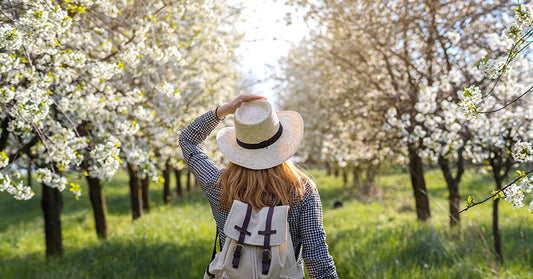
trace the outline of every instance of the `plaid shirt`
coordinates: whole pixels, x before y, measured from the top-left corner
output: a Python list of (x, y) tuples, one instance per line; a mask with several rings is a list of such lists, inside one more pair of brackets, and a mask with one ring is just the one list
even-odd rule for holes
[[(289, 230), (291, 235), (295, 255), (299, 262), (303, 260), (311, 278), (338, 278), (333, 259), (329, 254), (326, 242), (326, 235), (322, 221), (322, 207), (319, 195), (315, 185), (306, 184), (304, 199), (297, 204), (290, 207), (288, 215)], [(214, 187), (217, 182), (222, 171), (206, 154), (200, 145), (217, 125), (220, 121), (210, 111), (200, 116), (182, 131), (179, 138), (179, 142), (182, 149), (186, 165), (195, 176), (210, 203), (213, 215), (220, 234), (221, 245), (224, 245), (225, 237), (223, 230), (229, 212), (218, 207), (221, 192), (219, 187)]]

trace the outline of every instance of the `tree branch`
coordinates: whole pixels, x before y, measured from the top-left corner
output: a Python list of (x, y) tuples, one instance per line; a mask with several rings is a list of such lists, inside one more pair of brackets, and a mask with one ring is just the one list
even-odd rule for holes
[[(518, 181), (525, 176), (519, 176), (515, 180), (508, 184), (504, 187), (498, 190), (491, 195), (485, 199), (479, 202), (471, 202), (473, 203), (467, 205), (467, 207), (463, 209), (456, 214), (454, 214), (454, 216), (466, 211), (471, 208), (478, 205), (482, 204), (489, 200), (494, 198), (494, 197), (498, 196), (505, 190)], [(533, 168), (528, 171), (525, 174), (526, 177), (527, 176), (532, 173), (533, 173)]]

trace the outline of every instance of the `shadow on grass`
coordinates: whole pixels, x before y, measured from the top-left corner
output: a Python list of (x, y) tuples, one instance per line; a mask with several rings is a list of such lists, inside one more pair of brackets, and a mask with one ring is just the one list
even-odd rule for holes
[(203, 272), (210, 259), (210, 243), (189, 243), (181, 246), (174, 242), (168, 243), (144, 243), (139, 240), (139, 242), (125, 243), (118, 241), (107, 241), (99, 244), (74, 251), (67, 251), (63, 259), (54, 259), (46, 261), (40, 253), (30, 254), (22, 258), (0, 259), (0, 273), (3, 278), (40, 278), (44, 279), (61, 278), (195, 278), (201, 278)]
[[(0, 198), (0, 214), (3, 216), (0, 219), (0, 232), (5, 232), (12, 225), (21, 225), (42, 222), (43, 218), (43, 213), (41, 209), (41, 185), (34, 187), (35, 195), (31, 200), (25, 201), (16, 200), (3, 192)], [(126, 217), (131, 215), (130, 198), (127, 181), (123, 179), (118, 179), (110, 183), (105, 183), (103, 188), (108, 214), (122, 216)], [(88, 193), (87, 185), (82, 185), (84, 192), (80, 199), (76, 200), (68, 190), (63, 191), (63, 203), (62, 218), (68, 218), (69, 216), (76, 215), (81, 211), (88, 211), (90, 215), (92, 211)], [(193, 204), (198, 202), (202, 202), (203, 194), (199, 188), (193, 188), (191, 192), (184, 191), (184, 197), (177, 199), (173, 193), (173, 198), (167, 206), (179, 206), (185, 204)], [(151, 206), (154, 208), (160, 206), (164, 206), (162, 199), (162, 185), (151, 183), (150, 188)], [(147, 211), (142, 213), (149, 214)]]
[(461, 231), (437, 230), (428, 224), (410, 226), (407, 224), (399, 227), (372, 230), (367, 228), (339, 231), (334, 234), (328, 235), (328, 242), (333, 255), (337, 263), (337, 268), (341, 278), (513, 278), (533, 278), (533, 256), (531, 252), (533, 248), (533, 227), (529, 225), (522, 225), (518, 224), (504, 229), (503, 238), (505, 263), (502, 267), (494, 256), (490, 232), (482, 230), (478, 227), (463, 227)]
[(19, 201), (12, 198), (6, 194), (0, 198), (0, 213), (2, 217), (0, 219), (0, 232), (4, 232), (12, 225), (17, 225), (21, 223), (30, 223), (37, 222), (43, 218), (41, 209), (40, 198), (35, 197), (30, 200), (26, 201)]

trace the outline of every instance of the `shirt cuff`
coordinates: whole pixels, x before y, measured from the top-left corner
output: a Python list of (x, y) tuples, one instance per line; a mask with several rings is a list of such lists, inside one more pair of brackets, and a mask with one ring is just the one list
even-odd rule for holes
[(207, 112), (202, 116), (204, 121), (205, 121), (206, 126), (209, 127), (210, 130), (212, 130), (222, 121), (216, 117), (213, 110), (211, 110)]

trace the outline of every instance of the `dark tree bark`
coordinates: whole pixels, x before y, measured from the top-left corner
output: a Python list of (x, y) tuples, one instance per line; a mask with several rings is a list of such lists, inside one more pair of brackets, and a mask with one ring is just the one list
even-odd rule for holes
[(97, 178), (86, 176), (87, 181), (89, 186), (89, 192), (91, 204), (93, 211), (95, 223), (96, 232), (99, 239), (106, 239), (107, 235), (107, 223), (106, 219), (107, 211), (105, 199), (103, 192), (103, 181)]
[(421, 158), (418, 155), (417, 150), (414, 146), (410, 145), (408, 146), (409, 158), (409, 167), (411, 180), (415, 199), (417, 217), (419, 221), (425, 221), (431, 217), (430, 211), (428, 195), (424, 178), (423, 173), (423, 166)]
[(343, 168), (342, 171), (343, 184), (345, 187), (348, 183), (348, 168)]
[(167, 204), (170, 200), (171, 196), (170, 195), (170, 177), (171, 167), (169, 163), (167, 162), (163, 171), (164, 184), (163, 191), (163, 200), (164, 204)]
[[(496, 190), (501, 190), (503, 181), (507, 176), (512, 165), (512, 160), (508, 157), (504, 158), (504, 156), (500, 153), (496, 153), (488, 160), (492, 168), (492, 172), (495, 183)], [(499, 229), (499, 199), (495, 199), (493, 203), (493, 215), (492, 213), (493, 221), (492, 227), (493, 231), (493, 238), (495, 247), (495, 251), (498, 261), (503, 264), (504, 262), (503, 250), (500, 230)]]
[(0, 135), (0, 151), (2, 151), (6, 148), (8, 140), (10, 133), (7, 128), (9, 124), (10, 120), (10, 116), (6, 116), (2, 121), (0, 128), (2, 129), (2, 131)]
[(360, 176), (361, 172), (361, 168), (358, 166), (352, 168), (352, 173), (353, 177), (352, 184), (352, 189), (355, 190), (360, 191), (361, 189), (361, 178)]
[[(493, 221), (492, 226), (493, 232), (493, 236), (495, 251), (498, 261), (503, 264), (504, 261), (502, 244), (501, 235), (499, 228), (499, 199), (493, 200), (493, 208), (492, 217)], [(499, 169), (500, 164), (492, 162), (495, 160), (491, 160), (491, 164), (493, 165), (493, 174), (495, 181), (495, 186), (496, 190), (501, 190), (503, 178), (500, 174), (500, 167)], [(494, 166), (498, 166), (498, 168), (494, 170)]]
[(28, 165), (27, 172), (27, 180), (28, 186), (32, 187), (32, 168), (31, 161)]
[(369, 197), (375, 194), (376, 192), (375, 188), (376, 186), (375, 182), (376, 168), (372, 167), (367, 167), (365, 173), (366, 173), (364, 181), (362, 186), (363, 194), (365, 197)]
[(187, 182), (186, 180), (187, 184), (186, 186), (187, 188), (187, 192), (190, 192), (192, 187), (192, 181), (191, 181), (192, 179), (190, 170), (187, 170)]
[(45, 236), (46, 248), (46, 257), (61, 256), (64, 254), (61, 231), (61, 213), (63, 204), (61, 192), (57, 188), (52, 188), (42, 184), (42, 194), (41, 205), (44, 215)]
[(141, 185), (142, 205), (142, 209), (146, 211), (147, 212), (149, 212), (151, 207), (151, 201), (149, 189), (149, 185), (150, 181), (148, 177), (144, 177), (146, 178), (141, 179)]
[(175, 173), (177, 187), (176, 188), (176, 193), (179, 198), (181, 198), (183, 195), (182, 185), (181, 180), (181, 176), (182, 170), (176, 168), (174, 171)]
[(457, 171), (455, 177), (453, 176), (451, 168), (448, 159), (443, 156), (438, 157), (438, 164), (442, 172), (446, 182), (449, 194), (449, 204), (450, 222), (450, 226), (453, 227), (460, 224), (460, 216), (458, 213), (460, 210), (460, 205), (461, 197), (459, 191), (459, 183), (464, 172), (464, 167), (462, 155), (462, 152), (459, 152), (458, 156)]
[(128, 164), (127, 167), (130, 180), (129, 181), (130, 191), (130, 195), (131, 211), (133, 220), (140, 218), (142, 214), (141, 204), (140, 185), (140, 180), (138, 174), (138, 170), (137, 166), (132, 165)]
[(493, 236), (495, 248), (495, 251), (498, 261), (503, 264), (504, 261), (502, 244), (500, 231), (499, 228), (499, 199), (497, 199), (493, 201), (493, 215), (492, 213), (493, 221), (492, 227), (493, 229)]
[[(500, 230), (499, 210), (498, 206), (500, 201), (497, 198), (492, 205), (492, 237), (494, 240), (494, 250), (499, 262), (503, 264), (503, 253), (502, 240)], [(510, 167), (504, 166), (503, 159), (500, 154), (495, 154), (494, 157), (490, 158), (489, 161), (492, 168), (492, 174), (494, 179), (496, 191), (501, 190), (503, 181), (507, 174)]]
[(32, 157), (31, 153), (31, 149), (39, 140), (39, 136), (36, 135), (30, 140), (22, 147), (17, 151), (13, 152), (10, 156), (9, 154), (9, 163), (13, 163), (20, 155), (24, 153), (30, 157), (31, 159)]
[(340, 168), (338, 164), (336, 163), (334, 163), (333, 166), (334, 166), (333, 171), (333, 173), (335, 177), (339, 177), (340, 173)]

